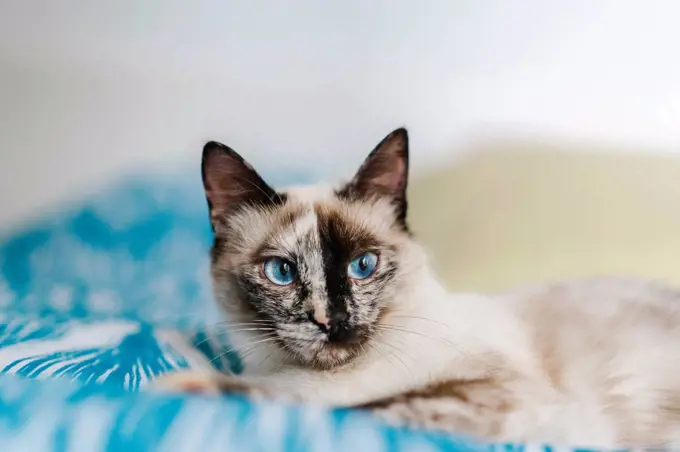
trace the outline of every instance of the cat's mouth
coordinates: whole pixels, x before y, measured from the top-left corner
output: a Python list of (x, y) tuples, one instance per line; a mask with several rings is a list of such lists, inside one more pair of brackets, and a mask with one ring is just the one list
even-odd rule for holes
[(368, 342), (370, 338), (370, 334), (368, 330), (360, 329), (356, 329), (351, 339), (339, 342), (335, 341), (329, 341), (327, 336), (320, 335), (314, 338), (308, 338), (295, 340), (291, 341), (289, 337), (283, 338), (281, 336), (279, 341), (282, 347), (287, 351), (302, 365), (322, 370), (328, 370), (348, 363), (365, 353), (368, 348)]

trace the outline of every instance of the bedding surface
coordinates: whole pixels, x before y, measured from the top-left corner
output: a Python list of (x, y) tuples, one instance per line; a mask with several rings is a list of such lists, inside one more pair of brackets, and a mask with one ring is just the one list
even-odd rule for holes
[[(239, 358), (229, 351), (228, 336), (219, 328), (219, 318), (211, 299), (207, 267), (211, 233), (200, 181), (192, 177), (169, 175), (130, 179), (86, 201), (5, 235), (0, 241), (0, 449), (42, 451), (237, 451), (260, 450), (296, 451), (371, 450), (390, 451), (559, 450), (555, 447), (532, 445), (484, 445), (463, 438), (386, 427), (362, 413), (344, 410), (329, 411), (309, 406), (285, 406), (274, 403), (255, 404), (236, 397), (212, 398), (167, 396), (143, 390), (160, 374), (186, 368), (239, 372)], [(274, 182), (305, 183), (304, 177), (289, 176)]]

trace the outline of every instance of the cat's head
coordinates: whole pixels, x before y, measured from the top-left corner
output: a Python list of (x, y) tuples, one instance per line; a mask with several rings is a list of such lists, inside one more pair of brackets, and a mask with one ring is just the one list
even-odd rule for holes
[[(202, 167), (203, 177), (215, 239), (212, 255), (212, 275), (216, 298), (231, 315), (253, 326), (252, 330), (266, 332), (263, 336), (281, 350), (289, 353), (299, 364), (319, 368), (329, 368), (346, 363), (366, 350), (367, 343), (380, 329), (380, 321), (415, 275), (415, 259), (410, 259), (411, 241), (406, 222), (408, 166), (408, 136), (405, 129), (398, 129), (385, 137), (368, 156), (352, 180), (338, 189), (322, 186), (313, 186), (277, 191), (268, 185), (249, 164), (233, 150), (219, 143), (211, 142), (204, 147)], [(255, 333), (253, 343), (259, 339)]]

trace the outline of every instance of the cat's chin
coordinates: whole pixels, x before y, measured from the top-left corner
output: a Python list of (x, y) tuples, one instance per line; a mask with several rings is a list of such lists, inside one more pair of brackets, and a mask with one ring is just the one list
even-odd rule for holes
[(366, 351), (361, 341), (350, 344), (336, 344), (325, 342), (320, 342), (312, 344), (302, 350), (297, 350), (294, 354), (299, 364), (305, 367), (326, 370), (342, 366), (348, 364), (360, 356)]
[(317, 352), (313, 360), (310, 364), (316, 368), (323, 369), (330, 369), (347, 364), (358, 357), (363, 352), (359, 348), (354, 346), (348, 347), (345, 346), (341, 347), (331, 344), (327, 344)]

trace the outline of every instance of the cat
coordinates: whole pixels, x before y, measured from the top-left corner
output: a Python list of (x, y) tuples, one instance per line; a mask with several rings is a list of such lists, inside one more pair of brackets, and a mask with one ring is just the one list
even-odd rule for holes
[(392, 424), (464, 434), (488, 441), (538, 442), (599, 447), (658, 447), (680, 444), (680, 291), (649, 281), (605, 278), (555, 283), (496, 295), (447, 293), (407, 225), (408, 135), (404, 128), (393, 131), (369, 154), (352, 180), (337, 188), (319, 185), (275, 191), (234, 150), (212, 141), (203, 150), (202, 173), (214, 236), (212, 275), (215, 297), (231, 325), (230, 337), (236, 350), (242, 351), (245, 368), (242, 376), (181, 372), (159, 379), (156, 386), (164, 390), (216, 395), (225, 393), (367, 410)]

